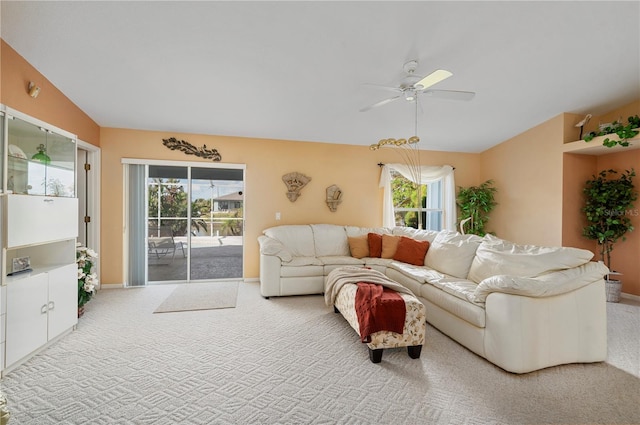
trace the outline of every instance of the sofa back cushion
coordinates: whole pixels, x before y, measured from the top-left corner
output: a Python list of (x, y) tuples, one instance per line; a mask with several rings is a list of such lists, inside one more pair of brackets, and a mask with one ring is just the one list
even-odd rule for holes
[(480, 245), (483, 239), (476, 235), (464, 235), (457, 232), (442, 229), (434, 239), (426, 254), (425, 265), (442, 273), (456, 277), (466, 279), (469, 273), (470, 268), (476, 254), (476, 250)]
[(266, 229), (262, 232), (267, 236), (273, 238), (281, 242), (289, 251), (293, 257), (316, 257), (313, 232), (311, 226), (307, 225), (283, 225)]
[(311, 224), (315, 246), (316, 256), (320, 257), (329, 256), (349, 256), (350, 254), (346, 231), (344, 226), (328, 224)]
[(392, 235), (403, 236), (416, 240), (421, 241), (427, 241), (430, 243), (432, 243), (437, 235), (438, 235), (439, 231), (424, 229), (418, 229), (407, 227), (397, 226), (392, 229)]
[(486, 235), (479, 246), (469, 272), (468, 279), (478, 283), (491, 276), (504, 275), (527, 278), (533, 278), (549, 272), (568, 269), (580, 266), (590, 261), (594, 254), (588, 250), (566, 247), (552, 247), (528, 245), (519, 245), (496, 237), (492, 235)]

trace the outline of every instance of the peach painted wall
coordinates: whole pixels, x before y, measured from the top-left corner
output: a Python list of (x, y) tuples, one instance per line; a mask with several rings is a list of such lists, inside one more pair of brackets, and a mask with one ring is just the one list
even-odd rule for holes
[[(102, 269), (101, 283), (110, 284), (123, 283), (123, 173), (122, 158), (136, 158), (194, 162), (210, 162), (176, 151), (171, 151), (162, 145), (162, 138), (174, 137), (185, 140), (194, 145), (218, 149), (222, 157), (222, 163), (246, 164), (245, 185), (245, 252), (244, 277), (250, 279), (259, 277), (259, 250), (257, 238), (265, 228), (282, 224), (325, 223), (365, 226), (379, 226), (382, 221), (382, 192), (378, 186), (380, 171), (377, 162), (402, 162), (398, 154), (389, 149), (370, 151), (367, 147), (335, 144), (240, 138), (189, 134), (181, 134), (108, 128), (102, 128), (100, 137), (102, 150), (101, 253), (103, 264), (109, 264)], [(479, 168), (478, 154), (423, 151), (421, 160), (424, 165), (451, 165), (455, 167), (456, 185), (466, 186), (478, 184)], [(281, 179), (283, 174), (298, 171), (312, 178), (296, 202), (290, 202), (286, 196), (286, 188)], [(343, 202), (333, 214), (324, 202), (326, 187), (336, 183), (343, 191)], [(281, 212), (281, 221), (275, 221), (275, 212)]]
[(586, 220), (581, 209), (584, 205), (584, 195), (582, 191), (586, 181), (594, 175), (597, 165), (597, 157), (593, 155), (583, 155), (579, 154), (565, 153), (563, 159), (563, 204), (562, 221), (563, 225), (562, 232), (562, 245), (587, 249), (595, 253), (597, 258), (597, 243), (582, 236), (582, 230), (586, 224)]
[(564, 115), (560, 115), (481, 153), (481, 181), (493, 179), (497, 190), (496, 199), (498, 203), (486, 227), (499, 237), (519, 243), (559, 246), (562, 242), (562, 160), (561, 149), (564, 135), (565, 121)]
[[(3, 40), (0, 40), (0, 103), (64, 130), (77, 135), (79, 139), (97, 146), (100, 146), (100, 127), (49, 81)], [(35, 82), (42, 89), (35, 100), (28, 95), (27, 88), (30, 81)]]

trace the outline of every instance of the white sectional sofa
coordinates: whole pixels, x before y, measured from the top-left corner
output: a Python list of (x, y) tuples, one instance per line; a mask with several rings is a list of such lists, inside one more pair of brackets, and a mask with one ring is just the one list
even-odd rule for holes
[[(439, 232), (400, 227), (390, 228), (365, 228), (324, 224), (286, 225), (266, 229), (260, 237), (260, 286), (262, 296), (267, 297), (323, 293), (326, 276), (333, 269), (346, 265), (367, 266), (380, 271), (409, 289), (425, 304), (429, 323), (470, 350), (509, 372), (524, 373), (560, 364), (604, 361), (607, 353), (606, 326), (606, 303), (603, 277), (609, 271), (603, 264), (591, 261), (593, 253), (582, 249), (519, 245), (488, 235), (483, 238), (444, 230)], [(355, 243), (370, 233), (383, 236), (384, 243), (402, 237), (430, 243), (423, 265), (408, 264), (389, 258), (351, 256), (350, 243), (355, 252)]]

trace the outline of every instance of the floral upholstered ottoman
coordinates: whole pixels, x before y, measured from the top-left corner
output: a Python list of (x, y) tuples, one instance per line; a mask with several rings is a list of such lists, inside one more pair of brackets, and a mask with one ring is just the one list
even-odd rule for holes
[[(424, 304), (417, 299), (409, 290), (397, 293), (404, 301), (406, 311), (404, 321), (403, 334), (389, 331), (379, 331), (371, 334), (368, 344), (370, 360), (374, 363), (381, 362), (383, 350), (387, 348), (407, 347), (408, 355), (415, 360), (420, 357), (422, 346), (425, 340), (426, 328), (426, 310)], [(337, 294), (332, 295), (334, 311), (341, 314), (358, 334), (360, 336), (360, 325), (355, 305), (358, 288), (357, 283), (343, 283), (339, 288)], [(353, 280), (361, 279), (365, 281), (370, 280), (382, 279), (375, 270), (369, 270), (373, 274), (370, 279), (359, 276)], [(342, 268), (342, 272), (335, 272), (344, 276), (346, 268)], [(331, 272), (327, 281), (332, 282)], [(348, 274), (353, 274), (353, 271), (347, 270)], [(359, 269), (356, 274), (362, 273)]]

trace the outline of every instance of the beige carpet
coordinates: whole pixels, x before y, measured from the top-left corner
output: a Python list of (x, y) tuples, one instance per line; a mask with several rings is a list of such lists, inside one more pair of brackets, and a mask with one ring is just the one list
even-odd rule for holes
[(322, 295), (261, 298), (258, 283), (239, 283), (236, 308), (184, 312), (179, 314), (151, 314), (177, 285), (155, 285), (146, 288), (102, 290), (89, 302), (77, 329), (14, 370), (0, 381), (12, 418), (8, 425), (246, 425), (425, 425), (640, 424), (640, 303), (607, 304), (609, 352), (607, 362), (558, 366), (523, 375), (508, 374), (427, 325), (427, 342), (419, 359), (410, 359), (405, 349), (386, 349), (380, 364), (370, 363), (367, 348), (343, 317), (325, 305)]
[(160, 313), (186, 311), (235, 308), (238, 289), (238, 282), (217, 282), (213, 283), (199, 283), (181, 284), (166, 298), (153, 313)]

